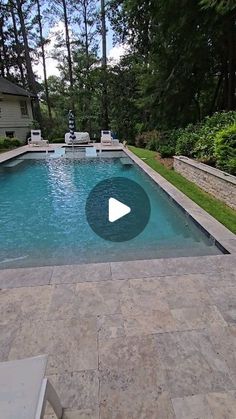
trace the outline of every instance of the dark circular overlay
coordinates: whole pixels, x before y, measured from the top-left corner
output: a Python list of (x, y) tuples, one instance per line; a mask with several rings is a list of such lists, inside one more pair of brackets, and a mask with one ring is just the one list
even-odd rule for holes
[[(86, 214), (87, 220), (91, 228), (97, 235), (106, 240), (116, 242), (122, 242), (130, 240), (139, 235), (145, 228), (149, 220), (151, 209), (149, 198), (143, 188), (137, 183), (127, 178), (121, 177), (113, 177), (100, 182), (91, 190), (86, 203)], [(113, 198), (117, 200), (131, 208), (131, 212), (123, 217), (111, 223), (109, 220), (109, 198)]]

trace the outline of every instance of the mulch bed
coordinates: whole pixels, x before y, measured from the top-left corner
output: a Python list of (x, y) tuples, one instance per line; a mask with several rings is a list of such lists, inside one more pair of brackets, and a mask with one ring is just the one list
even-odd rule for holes
[(157, 153), (156, 158), (160, 163), (169, 169), (173, 169), (173, 167), (174, 159), (172, 158), (162, 158), (159, 153)]

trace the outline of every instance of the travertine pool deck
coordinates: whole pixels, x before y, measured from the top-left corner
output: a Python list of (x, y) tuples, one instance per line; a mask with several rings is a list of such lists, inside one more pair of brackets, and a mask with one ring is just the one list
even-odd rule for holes
[(48, 375), (54, 384), (66, 409), (65, 418), (72, 419), (121, 419), (168, 419), (223, 418), (236, 419), (236, 261), (233, 255), (197, 257), (130, 262), (4, 270), (0, 271), (0, 361), (22, 358), (43, 353), (49, 354)]
[[(0, 270), (0, 361), (15, 359), (41, 354), (49, 354), (49, 359), (47, 372), (57, 391), (65, 408), (65, 419), (236, 419), (236, 251), (235, 236), (143, 163), (127, 151), (130, 156), (180, 204), (218, 241), (231, 253), (225, 255), (119, 262), (84, 265), (62, 266)], [(48, 409), (48, 419), (53, 417)]]

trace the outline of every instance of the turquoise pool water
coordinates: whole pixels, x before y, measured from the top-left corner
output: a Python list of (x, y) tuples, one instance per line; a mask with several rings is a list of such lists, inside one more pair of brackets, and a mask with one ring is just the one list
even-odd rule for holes
[[(18, 160), (19, 164), (0, 168), (0, 208), (1, 212), (0, 223), (0, 268), (19, 267), (28, 267), (52, 265), (85, 263), (185, 256), (217, 254), (222, 253), (213, 243), (157, 185), (139, 168), (135, 165), (128, 168), (123, 166), (119, 158), (75, 159), (71, 158), (52, 159), (48, 158), (34, 159), (29, 154), (24, 160)], [(144, 231), (136, 238), (128, 242), (116, 243), (106, 241), (97, 236), (91, 229), (86, 221), (85, 206), (88, 195), (91, 190), (99, 181), (116, 176), (129, 178), (140, 184), (145, 190), (149, 197), (151, 205), (151, 217)]]

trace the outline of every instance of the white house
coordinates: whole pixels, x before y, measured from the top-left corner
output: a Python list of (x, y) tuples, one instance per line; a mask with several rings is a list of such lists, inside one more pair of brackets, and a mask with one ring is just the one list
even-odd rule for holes
[(21, 140), (25, 140), (28, 132), (32, 126), (33, 120), (32, 100), (36, 97), (31, 93), (4, 78), (0, 77), (0, 136), (7, 137), (15, 137)]

